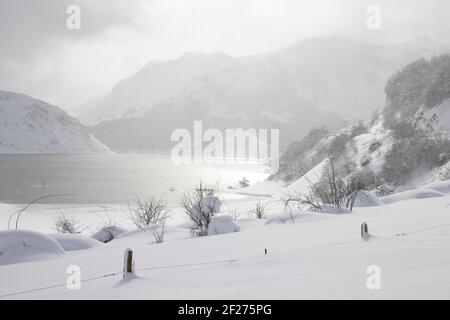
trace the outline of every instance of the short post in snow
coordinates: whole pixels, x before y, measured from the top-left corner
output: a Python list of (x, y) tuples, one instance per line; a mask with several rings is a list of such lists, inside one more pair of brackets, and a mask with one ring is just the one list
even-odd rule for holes
[(125, 250), (124, 257), (123, 276), (124, 279), (127, 275), (131, 275), (134, 271), (133, 255), (133, 251), (129, 248)]
[(369, 236), (368, 226), (366, 222), (365, 222), (361, 224), (361, 238), (364, 240), (369, 240), (370, 234)]

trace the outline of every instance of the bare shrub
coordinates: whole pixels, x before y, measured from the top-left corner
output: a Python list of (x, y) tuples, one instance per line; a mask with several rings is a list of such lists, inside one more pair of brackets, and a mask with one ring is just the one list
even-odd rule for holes
[(364, 177), (363, 173), (361, 172), (345, 176), (339, 173), (336, 168), (332, 157), (329, 157), (329, 166), (322, 175), (321, 179), (315, 184), (308, 180), (309, 184), (309, 190), (306, 194), (290, 195), (284, 200), (286, 207), (292, 203), (297, 203), (298, 207), (307, 206), (311, 207), (318, 211), (323, 211), (323, 206), (327, 205), (339, 210), (345, 208), (352, 211), (355, 202), (359, 192), (366, 190), (368, 186), (367, 181)]
[(264, 218), (266, 214), (266, 210), (268, 203), (263, 203), (260, 201), (259, 200), (256, 204), (254, 209), (250, 210), (250, 213), (256, 216), (257, 219), (262, 219)]
[(220, 212), (221, 201), (214, 195), (216, 187), (204, 185), (200, 181), (199, 185), (184, 193), (183, 197), (179, 204), (192, 223), (191, 231), (194, 235), (201, 236), (207, 236), (208, 228), (214, 216), (214, 214)]
[(137, 196), (136, 196), (133, 208), (128, 201), (128, 218), (133, 222), (135, 226), (139, 229), (145, 230), (148, 226), (158, 224), (164, 224), (169, 216), (170, 211), (168, 210), (166, 202), (161, 199), (150, 198), (144, 201)]
[(158, 243), (156, 244), (163, 243), (166, 230), (165, 220), (162, 224), (158, 225), (153, 225), (151, 228), (152, 233), (154, 238), (154, 243)]
[(81, 233), (83, 228), (79, 222), (79, 221), (74, 218), (69, 217), (64, 214), (60, 214), (62, 215), (59, 215), (54, 223), (55, 230), (59, 233), (68, 233), (72, 234)]
[(285, 194), (285, 196), (281, 198), (281, 203), (282, 201), (284, 212), (288, 213), (296, 211), (300, 211), (299, 212), (303, 210), (303, 196), (291, 193), (287, 193), (289, 194)]

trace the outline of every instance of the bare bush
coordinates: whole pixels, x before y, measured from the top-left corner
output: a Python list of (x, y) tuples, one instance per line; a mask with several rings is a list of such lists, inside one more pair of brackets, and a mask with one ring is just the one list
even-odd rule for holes
[(78, 221), (74, 218), (68, 217), (64, 214), (60, 214), (54, 223), (55, 230), (59, 233), (68, 233), (72, 234), (81, 233), (83, 228), (82, 227)]
[(129, 202), (128, 205), (128, 217), (135, 225), (139, 229), (145, 230), (148, 226), (158, 224), (164, 224), (169, 216), (170, 211), (168, 210), (166, 202), (161, 199), (150, 198), (144, 201), (137, 196), (135, 197), (134, 207), (131, 207)]
[(199, 185), (186, 192), (179, 204), (192, 223), (191, 231), (194, 235), (201, 236), (207, 236), (208, 228), (215, 214), (220, 212), (221, 201), (215, 196), (215, 187), (204, 185), (200, 182)]
[(283, 205), (283, 208), (286, 213), (290, 213), (296, 211), (302, 212), (304, 206), (303, 203), (303, 196), (290, 193), (287, 194), (285, 194), (285, 196), (281, 198), (281, 201)]
[(154, 239), (154, 243), (158, 243), (156, 244), (163, 243), (166, 230), (166, 226), (164, 221), (162, 224), (158, 225), (153, 225), (151, 229)]
[(368, 185), (368, 181), (361, 172), (345, 176), (339, 173), (336, 169), (333, 159), (329, 156), (329, 166), (322, 175), (322, 177), (318, 182), (314, 184), (309, 181), (309, 190), (306, 194), (294, 195), (288, 195), (284, 201), (285, 205), (285, 208), (292, 203), (297, 203), (298, 207), (305, 206), (311, 207), (318, 211), (323, 211), (323, 206), (327, 205), (339, 210), (345, 208), (352, 211), (354, 204), (359, 193), (360, 192), (367, 189)]
[(256, 216), (257, 219), (262, 219), (264, 218), (266, 214), (266, 210), (268, 203), (263, 203), (260, 201), (259, 200), (256, 204), (254, 209), (250, 210), (250, 213)]

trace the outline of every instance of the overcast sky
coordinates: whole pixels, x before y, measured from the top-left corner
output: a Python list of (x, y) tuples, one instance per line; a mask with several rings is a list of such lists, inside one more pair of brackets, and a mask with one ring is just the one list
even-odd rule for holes
[[(9, 90), (28, 94), (67, 109), (72, 110), (90, 98), (109, 92), (117, 81), (131, 75), (151, 60), (162, 60), (176, 58), (186, 51), (207, 52), (223, 51), (234, 56), (260, 53), (281, 48), (303, 38), (336, 33), (345, 34), (370, 42), (390, 43), (404, 41), (416, 36), (427, 36), (446, 43), (450, 34), (450, 1), (446, 0), (259, 0), (41, 0), (0, 0), (0, 90)], [(66, 10), (71, 3), (81, 7), (81, 30), (68, 30), (66, 26), (67, 15)], [(367, 7), (373, 4), (381, 8), (382, 19), (380, 30), (367, 30)]]

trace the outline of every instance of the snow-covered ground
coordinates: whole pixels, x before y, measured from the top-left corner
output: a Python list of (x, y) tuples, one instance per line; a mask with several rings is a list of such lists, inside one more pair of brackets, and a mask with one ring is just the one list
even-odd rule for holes
[[(304, 298), (345, 299), (391, 299), (395, 298), (416, 299), (450, 299), (450, 205), (450, 181), (426, 186), (425, 190), (435, 190), (428, 193), (419, 191), (400, 194), (397, 198), (382, 202), (391, 204), (354, 208), (353, 213), (331, 214), (303, 212), (291, 217), (283, 212), (281, 203), (268, 195), (271, 191), (268, 183), (253, 189), (264, 195), (227, 195), (222, 206), (222, 214), (233, 216), (240, 230), (232, 233), (196, 238), (192, 238), (183, 221), (181, 213), (174, 212), (175, 217), (170, 221), (164, 244), (154, 244), (152, 232), (130, 231), (107, 244), (92, 245), (91, 239), (82, 240), (96, 230), (87, 230), (75, 239), (45, 234), (26, 234), (27, 239), (18, 247), (32, 248), (46, 241), (56, 254), (27, 256), (28, 262), (0, 265), (0, 296), (5, 299), (44, 299), (48, 298), (67, 299), (244, 299), (300, 299)], [(21, 227), (51, 233), (51, 221), (57, 214), (57, 209), (38, 207), (22, 216)], [(122, 280), (123, 255), (126, 248), (134, 249), (136, 277)], [(86, 207), (63, 211), (78, 217), (84, 222), (99, 221), (100, 208)], [(70, 275), (66, 271), (71, 264), (81, 267), (81, 290), (69, 290), (65, 284)], [(370, 290), (365, 283), (371, 275), (366, 272), (373, 264), (381, 269), (381, 289)], [(258, 200), (267, 203), (268, 215), (262, 221), (252, 217), (248, 212)], [(17, 206), (0, 205), (0, 225), (4, 228), (8, 216)], [(362, 241), (360, 234), (360, 224), (367, 221), (372, 236), (369, 241)], [(124, 214), (120, 206), (108, 210), (127, 228), (132, 228), (126, 220), (118, 218)], [(46, 289), (8, 296), (4, 295), (46, 287)], [(39, 241), (29, 241), (34, 235)], [(60, 246), (67, 249), (61, 253)], [(0, 238), (5, 239), (3, 231)]]

